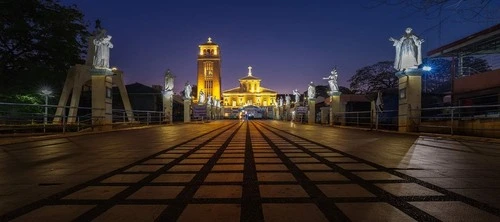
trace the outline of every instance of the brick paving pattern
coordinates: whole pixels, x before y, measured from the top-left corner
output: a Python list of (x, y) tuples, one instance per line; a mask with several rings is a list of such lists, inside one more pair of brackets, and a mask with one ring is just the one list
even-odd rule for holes
[(265, 121), (254, 121), (238, 122), (234, 121), (197, 137), (175, 145), (136, 162), (9, 212), (0, 217), (0, 221), (50, 221), (54, 220), (103, 221), (389, 221), (455, 221), (459, 220), (500, 221), (500, 210), (490, 205), (420, 179), (416, 175), (423, 171), (417, 168), (387, 167), (338, 149), (321, 141), (314, 141)]

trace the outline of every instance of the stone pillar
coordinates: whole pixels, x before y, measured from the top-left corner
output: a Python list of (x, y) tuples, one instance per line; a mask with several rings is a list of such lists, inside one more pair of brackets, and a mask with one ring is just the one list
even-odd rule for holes
[(92, 121), (93, 125), (96, 125), (93, 130), (108, 130), (112, 129), (112, 75), (112, 71), (107, 69), (91, 69), (92, 93), (91, 97), (92, 101)]
[(333, 93), (330, 98), (331, 99), (330, 106), (331, 107), (330, 112), (330, 125), (334, 125), (335, 116), (339, 116), (340, 114), (341, 124), (342, 124), (344, 117), (345, 113), (343, 113), (345, 109), (345, 108), (341, 102), (340, 101), (340, 97), (341, 93), (339, 92)]
[(328, 122), (328, 116), (330, 112), (331, 107), (322, 107), (320, 108), (321, 112), (321, 124), (327, 124)]
[(210, 115), (211, 113), (210, 118), (211, 120), (216, 119), (216, 107), (213, 105), (211, 105), (211, 111)]
[(290, 108), (290, 104), (286, 104), (285, 107), (285, 120), (287, 120), (287, 121), (291, 119), (291, 115), (290, 117), (291, 113)]
[(163, 105), (164, 117), (164, 121), (169, 123), (170, 124), (174, 123), (173, 122), (173, 115), (172, 117), (173, 111), (173, 91), (165, 91), (163, 97)]
[(397, 72), (396, 75), (399, 79), (399, 93), (398, 126), (398, 131), (403, 132), (413, 132), (420, 123), (421, 95), (422, 90), (421, 87), (422, 82), (421, 81), (422, 71), (417, 69), (408, 69), (404, 71)]
[(278, 108), (280, 107), (276, 108), (276, 114), (275, 118), (276, 120), (280, 120), (280, 108)]
[(191, 122), (191, 117), (190, 113), (191, 109), (191, 100), (189, 99), (184, 99), (184, 122), (186, 123)]
[(315, 99), (313, 98), (309, 98), (308, 101), (308, 124), (315, 124)]

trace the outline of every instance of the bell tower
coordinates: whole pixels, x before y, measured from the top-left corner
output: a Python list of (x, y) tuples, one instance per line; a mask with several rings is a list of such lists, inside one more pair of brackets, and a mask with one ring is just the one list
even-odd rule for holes
[(207, 42), (199, 45), (199, 50), (197, 62), (197, 92), (195, 96), (197, 101), (200, 91), (204, 90), (203, 91), (208, 99), (209, 96), (215, 97), (217, 99), (221, 99), (221, 68), (220, 49), (218, 45), (212, 41), (213, 40), (209, 37)]

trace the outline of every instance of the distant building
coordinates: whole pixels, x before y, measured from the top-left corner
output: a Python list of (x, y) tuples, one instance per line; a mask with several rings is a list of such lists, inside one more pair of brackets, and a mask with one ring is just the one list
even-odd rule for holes
[(197, 93), (194, 95), (196, 102), (199, 95), (202, 90), (207, 97), (211, 96), (217, 99), (221, 99), (221, 65), (220, 48), (216, 43), (212, 42), (212, 38), (208, 38), (208, 40), (206, 43), (199, 45), (199, 50), (197, 62), (197, 91), (192, 91)]
[(233, 107), (231, 108), (239, 107), (239, 108), (250, 105), (262, 107), (273, 106), (276, 100), (277, 92), (275, 91), (261, 86), (261, 79), (252, 75), (251, 67), (249, 67), (248, 75), (244, 77), (239, 79), (239, 87), (223, 91), (224, 105), (226, 107)]

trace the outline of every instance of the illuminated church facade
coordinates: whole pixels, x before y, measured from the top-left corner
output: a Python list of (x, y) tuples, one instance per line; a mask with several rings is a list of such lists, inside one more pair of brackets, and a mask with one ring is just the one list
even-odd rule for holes
[(261, 79), (257, 77), (252, 74), (252, 67), (248, 67), (248, 72), (247, 76), (239, 79), (239, 85), (238, 87), (223, 91), (223, 100), (225, 108), (241, 108), (246, 106), (250, 106), (265, 107), (274, 105), (276, 101), (277, 92), (275, 91), (261, 86)]

